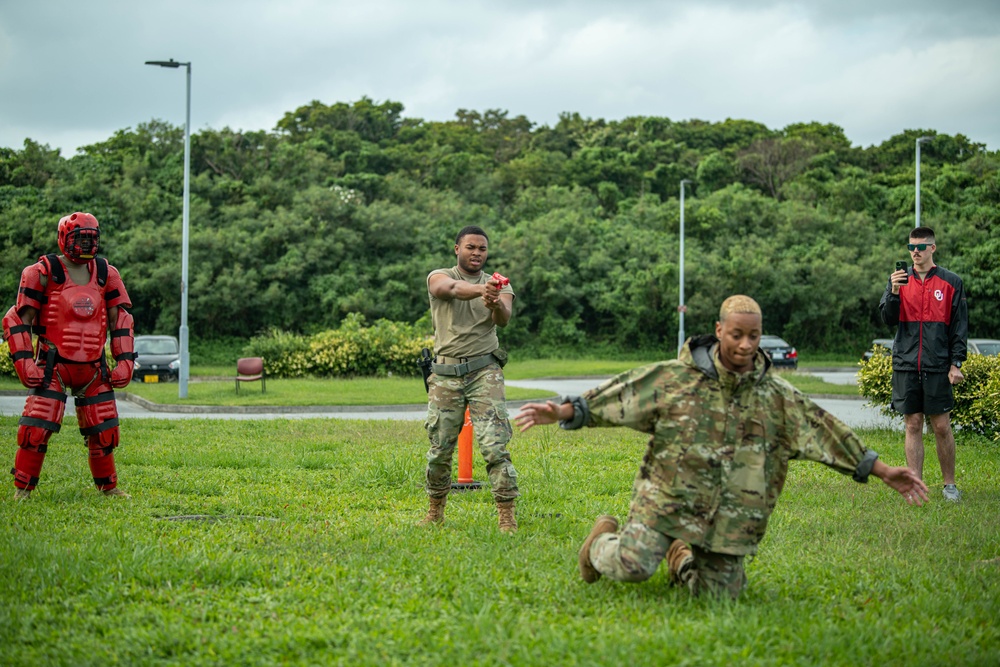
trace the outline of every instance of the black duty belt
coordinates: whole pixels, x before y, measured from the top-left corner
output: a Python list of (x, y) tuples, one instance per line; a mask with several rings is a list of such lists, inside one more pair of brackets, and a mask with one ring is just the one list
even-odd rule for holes
[[(456, 376), (460, 377), (472, 372), (483, 368), (492, 363), (496, 363), (495, 357), (490, 353), (479, 357), (454, 359), (447, 357), (438, 356), (432, 364), (431, 369), (434, 374), (444, 376)], [(453, 363), (438, 363), (439, 359), (443, 362), (455, 362)]]

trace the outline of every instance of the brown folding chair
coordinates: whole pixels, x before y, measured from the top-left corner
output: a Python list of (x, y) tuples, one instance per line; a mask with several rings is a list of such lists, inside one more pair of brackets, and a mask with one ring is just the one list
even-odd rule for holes
[(236, 389), (236, 393), (239, 394), (240, 382), (246, 382), (261, 381), (262, 393), (266, 393), (266, 374), (264, 370), (264, 365), (262, 357), (254, 357), (252, 358), (239, 358), (237, 364), (237, 374), (235, 379)]

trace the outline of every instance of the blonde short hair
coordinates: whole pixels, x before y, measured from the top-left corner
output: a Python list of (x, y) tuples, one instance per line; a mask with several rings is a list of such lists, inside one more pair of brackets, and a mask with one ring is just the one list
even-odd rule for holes
[(759, 304), (753, 299), (744, 295), (734, 295), (727, 298), (721, 305), (719, 315), (719, 321), (723, 323), (729, 314), (751, 314), (762, 315)]

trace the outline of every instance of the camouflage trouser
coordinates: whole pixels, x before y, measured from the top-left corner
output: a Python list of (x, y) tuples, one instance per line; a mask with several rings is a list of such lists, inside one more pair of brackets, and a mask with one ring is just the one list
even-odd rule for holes
[[(652, 576), (662, 562), (673, 539), (640, 523), (631, 522), (624, 525), (617, 534), (610, 533), (599, 536), (591, 545), (590, 554), (592, 564), (603, 575), (618, 581), (636, 582), (645, 580)], [(744, 569), (744, 557), (710, 552), (692, 545), (693, 566), (682, 575), (682, 581), (695, 596), (703, 592), (718, 596), (728, 595), (734, 599), (746, 588), (747, 580)]]
[(517, 474), (506, 446), (513, 435), (506, 406), (503, 373), (499, 365), (494, 363), (461, 377), (431, 375), (428, 380), (429, 390), (428, 414), (425, 424), (431, 446), (427, 454), (426, 489), (429, 496), (444, 497), (451, 489), (452, 459), (464, 421), (465, 408), (468, 404), (475, 439), (487, 464), (487, 471), (496, 501), (507, 501), (518, 497)]

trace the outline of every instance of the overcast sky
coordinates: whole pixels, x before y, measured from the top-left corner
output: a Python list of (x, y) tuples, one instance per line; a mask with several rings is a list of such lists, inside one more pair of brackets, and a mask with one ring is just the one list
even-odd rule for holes
[(192, 61), (192, 129), (271, 130), (284, 114), (315, 99), (327, 104), (369, 98), (402, 102), (405, 117), (450, 120), (458, 109), (503, 109), (542, 125), (554, 125), (562, 111), (611, 121), (637, 115), (713, 121), (748, 119), (779, 129), (791, 123), (815, 121), (840, 125), (856, 146), (877, 144), (910, 128), (962, 135), (1000, 150), (1000, 0), (824, 0), (793, 2), (758, 0), (615, 0), (492, 0), (168, 0), (0, 0), (0, 146), (21, 148), (26, 137), (59, 148), (67, 158), (80, 146), (108, 139), (116, 131), (158, 118), (179, 126), (184, 124), (185, 71), (147, 67), (144, 60)]

